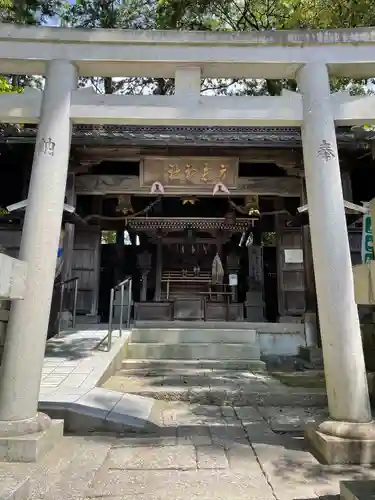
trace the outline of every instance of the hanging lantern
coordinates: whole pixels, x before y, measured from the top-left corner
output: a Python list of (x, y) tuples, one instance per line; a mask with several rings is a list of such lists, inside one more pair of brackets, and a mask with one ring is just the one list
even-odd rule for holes
[(130, 214), (134, 212), (133, 208), (131, 204), (131, 196), (129, 195), (123, 195), (118, 197), (118, 200), (116, 210), (118, 212), (120, 212), (126, 215)]
[(253, 195), (251, 196), (247, 196), (245, 199), (245, 208), (247, 212), (250, 217), (258, 217), (260, 216), (259, 205), (259, 199), (257, 195)]

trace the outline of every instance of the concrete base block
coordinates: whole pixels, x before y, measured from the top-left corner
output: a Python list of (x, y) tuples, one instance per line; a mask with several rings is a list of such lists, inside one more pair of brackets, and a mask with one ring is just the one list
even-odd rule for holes
[(9, 462), (36, 462), (46, 453), (51, 450), (54, 445), (62, 438), (64, 423), (60, 420), (54, 420), (49, 427), (41, 432), (16, 436), (12, 436), (0, 437), (0, 461)]
[(131, 433), (136, 432), (157, 432), (157, 423), (154, 418), (155, 399), (135, 394), (125, 394), (104, 388), (96, 387), (75, 401), (64, 400), (46, 401), (40, 404), (40, 408), (53, 419), (63, 419), (66, 432), (84, 434), (95, 432)]
[(344, 481), (340, 482), (340, 494), (341, 500), (375, 500), (375, 480), (358, 480), (356, 481)]
[(375, 439), (355, 439), (338, 437), (322, 433), (318, 430), (318, 426), (315, 422), (314, 424), (308, 424), (305, 429), (305, 439), (312, 449), (312, 451), (318, 460), (325, 464), (333, 465), (336, 464), (354, 464), (358, 465), (375, 464)]

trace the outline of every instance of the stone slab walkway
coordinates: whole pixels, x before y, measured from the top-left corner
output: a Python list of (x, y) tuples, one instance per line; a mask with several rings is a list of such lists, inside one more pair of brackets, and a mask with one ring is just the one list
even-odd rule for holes
[(103, 387), (120, 392), (139, 395), (160, 400), (171, 401), (177, 400), (196, 403), (219, 405), (246, 406), (252, 405), (259, 406), (294, 406), (307, 407), (311, 406), (324, 407), (328, 404), (325, 389), (315, 388), (288, 387), (268, 374), (241, 370), (232, 370), (217, 368), (204, 368), (190, 367), (183, 363), (177, 364), (170, 367), (163, 361), (161, 366), (151, 362), (147, 363), (126, 359), (122, 364), (122, 368), (118, 371), (104, 383)]
[[(340, 481), (375, 479), (375, 470), (367, 467), (321, 466), (305, 447), (304, 441), (294, 434), (274, 432), (274, 425), (280, 416), (276, 408), (243, 407), (239, 408), (195, 405), (178, 402), (172, 403), (159, 403), (156, 418), (159, 422), (158, 430), (152, 435), (133, 434), (128, 436), (95, 434), (84, 437), (66, 436), (40, 464), (0, 464), (0, 475), (30, 476), (30, 500), (89, 500), (93, 499), (126, 500), (137, 498), (141, 500), (242, 500), (329, 500), (339, 498)], [(301, 412), (309, 410), (289, 408), (288, 415), (295, 419), (302, 418)], [(311, 417), (318, 410), (310, 409)]]
[(121, 355), (121, 351), (124, 345), (128, 340), (131, 331), (123, 331), (121, 338), (117, 331), (113, 331), (113, 342), (110, 352), (106, 352), (106, 344), (96, 349), (101, 340), (106, 334), (108, 330), (108, 325), (88, 325), (79, 327), (79, 329), (62, 332), (59, 337), (51, 338), (47, 343), (43, 369), (40, 393), (40, 401), (65, 401), (69, 402), (77, 400), (80, 396), (97, 386), (102, 377), (110, 375), (111, 367), (115, 369), (114, 362), (117, 356)]

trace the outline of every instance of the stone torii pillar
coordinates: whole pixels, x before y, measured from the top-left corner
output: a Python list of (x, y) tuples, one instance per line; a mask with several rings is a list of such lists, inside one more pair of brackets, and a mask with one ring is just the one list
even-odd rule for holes
[[(62, 433), (62, 425), (59, 433), (47, 415), (37, 413), (38, 401), (55, 273), (55, 269), (63, 210), (71, 139), (71, 122), (70, 117), (71, 95), (77, 81), (75, 68), (70, 62), (63, 60), (53, 60), (48, 65), (30, 182), (27, 208), (23, 228), (19, 259), (28, 263), (28, 269), (24, 299), (12, 304), (0, 375), (0, 448), (2, 452), (1, 438), (6, 436), (8, 441), (13, 436), (18, 436), (18, 444), (22, 447), (25, 443), (20, 442), (20, 436), (27, 435), (29, 451), (27, 461), (36, 460), (40, 454), (39, 445), (44, 446), (40, 439), (40, 432), (51, 432), (53, 437)], [(22, 460), (20, 454), (15, 453), (14, 460)]]
[(297, 73), (297, 82), (303, 97), (303, 114), (302, 139), (313, 258), (328, 401), (330, 419), (306, 430), (306, 437), (322, 457), (329, 463), (355, 463), (375, 461), (375, 427), (372, 422), (358, 313), (354, 293), (353, 275), (345, 213), (335, 127), (331, 102), (328, 69), (322, 62), (304, 65)]

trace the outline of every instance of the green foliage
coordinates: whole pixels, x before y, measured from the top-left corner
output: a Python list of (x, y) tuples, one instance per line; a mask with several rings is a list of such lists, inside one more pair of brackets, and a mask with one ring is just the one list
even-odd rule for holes
[[(57, 15), (63, 5), (64, 0), (0, 0), (0, 22), (27, 25), (38, 25), (43, 24), (49, 19)], [(29, 85), (40, 86), (39, 80), (35, 77), (22, 75), (15, 75), (11, 76), (0, 76), (0, 92), (21, 92), (24, 87)]]
[(115, 244), (116, 242), (116, 231), (102, 231), (101, 234), (101, 244)]
[[(354, 27), (375, 24), (375, 2), (371, 0), (199, 0), (77, 0), (72, 4), (63, 0), (0, 0), (0, 21), (33, 24), (43, 23), (48, 17), (58, 14), (62, 26), (82, 28), (132, 29), (158, 29), (220, 31), (238, 31), (242, 32), (271, 30)], [(207, 94), (228, 95), (279, 95), (285, 88), (296, 91), (296, 81), (286, 80), (213, 79), (203, 81), (202, 92)], [(146, 94), (157, 94), (162, 95), (174, 93), (174, 79), (134, 78), (96, 78), (81, 78), (79, 86), (92, 85), (99, 93)], [(345, 89), (356, 95), (368, 92), (365, 80), (356, 81), (345, 79), (332, 79), (332, 91)], [(27, 78), (17, 77), (9, 81), (13, 88), (21, 87), (30, 83)]]
[[(160, 28), (165, 28), (222, 31), (236, 31), (240, 32), (274, 30), (353, 27), (375, 24), (375, 3), (371, 0), (347, 0), (343, 2), (335, 0), (186, 0), (157, 0), (157, 22)], [(287, 80), (268, 80), (264, 81), (244, 80), (221, 80), (216, 83), (216, 90), (220, 93), (258, 95), (280, 95), (282, 89), (296, 90), (296, 82)], [(332, 79), (332, 91), (347, 90), (354, 95), (367, 93), (365, 80), (356, 81), (345, 79)], [(215, 91), (214, 85), (209, 92)]]
[(48, 19), (56, 15), (63, 4), (63, 0), (0, 0), (0, 21), (4, 22), (29, 25), (42, 24)]
[(61, 13), (62, 22), (66, 26), (89, 28), (138, 29), (150, 29), (155, 28), (155, 4), (154, 0), (78, 0), (72, 5), (66, 4)]
[[(66, 4), (60, 13), (62, 26), (85, 28), (130, 29), (154, 29), (157, 27), (156, 22), (156, 7), (155, 0), (78, 0), (72, 5)], [(79, 86), (93, 85), (97, 92), (108, 94), (114, 93), (133, 94), (141, 94), (144, 92), (152, 93), (158, 86), (155, 80), (148, 78), (107, 78), (94, 77), (80, 79)]]
[(21, 92), (22, 90), (22, 88), (18, 87), (14, 87), (11, 83), (10, 84), (7, 78), (0, 76), (0, 93), (8, 93)]

